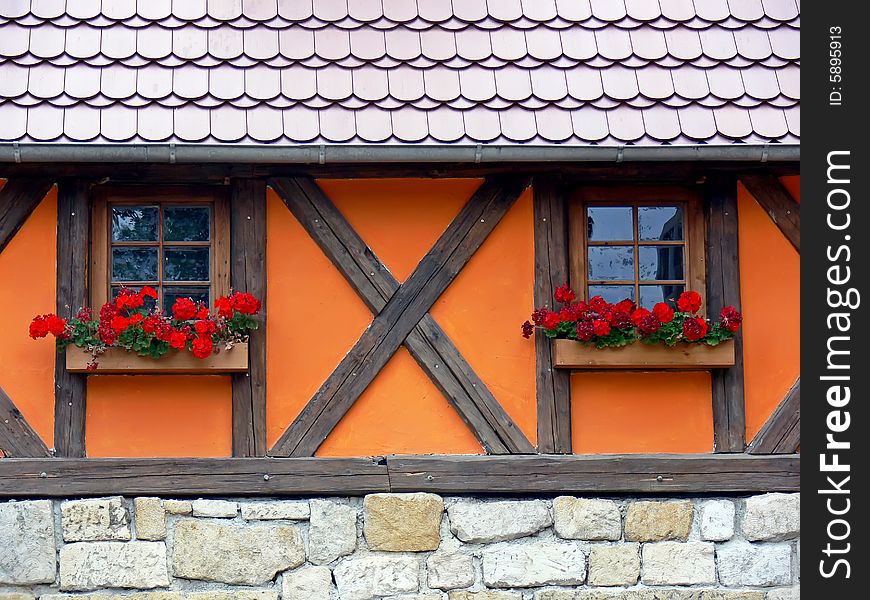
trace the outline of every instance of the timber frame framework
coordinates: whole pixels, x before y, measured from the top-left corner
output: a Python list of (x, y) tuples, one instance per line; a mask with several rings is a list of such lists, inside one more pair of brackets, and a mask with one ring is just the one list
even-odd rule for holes
[[(799, 379), (752, 441), (746, 445), (741, 340), (737, 338), (737, 367), (713, 372), (714, 455), (572, 455), (570, 371), (552, 368), (549, 343), (537, 338), (537, 448), (529, 441), (428, 311), (523, 192), (533, 187), (536, 305), (546, 305), (555, 287), (568, 280), (568, 198), (571, 184), (659, 177), (663, 183), (704, 180), (708, 267), (707, 292), (711, 310), (739, 302), (736, 201), (738, 180), (750, 191), (799, 253), (799, 206), (779, 182), (776, 168), (681, 164), (663, 169), (659, 165), (592, 166), (484, 165), (453, 170), (430, 166), (338, 167), (331, 171), (316, 167), (203, 165), (197, 168), (142, 165), (61, 165), (5, 167), (0, 176), (8, 179), (0, 194), (0, 253), (54, 184), (58, 189), (57, 311), (66, 314), (87, 303), (90, 196), (94, 183), (110, 176), (113, 182), (202, 183), (230, 185), (231, 284), (235, 289), (245, 289), (265, 299), (266, 186), (271, 187), (373, 313), (373, 322), (272, 448), (266, 448), (265, 327), (252, 337), (250, 374), (233, 377), (232, 459), (85, 459), (86, 375), (68, 373), (61, 354), (55, 368), (55, 448), (50, 451), (0, 386), (0, 491), (0, 496), (41, 496), (164, 493), (214, 495), (235, 494), (270, 495), (366, 493), (378, 491), (419, 491), (501, 493), (563, 492), (664, 493), (791, 491), (799, 487)], [(396, 456), (350, 459), (314, 458), (315, 451), (393, 355), (403, 344), (480, 442), (488, 456)], [(326, 174), (332, 177), (487, 176), (483, 183), (404, 283), (398, 283), (314, 181)]]

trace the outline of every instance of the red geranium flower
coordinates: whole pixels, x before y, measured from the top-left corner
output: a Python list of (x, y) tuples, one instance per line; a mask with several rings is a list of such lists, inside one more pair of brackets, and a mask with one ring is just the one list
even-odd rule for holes
[(654, 307), (652, 312), (659, 321), (663, 324), (669, 323), (673, 320), (674, 314), (674, 310), (667, 304), (663, 302), (659, 302)]
[(566, 283), (556, 289), (554, 293), (554, 297), (557, 302), (564, 303), (569, 303), (574, 301), (576, 297), (575, 292), (571, 289), (567, 283)]
[(588, 320), (582, 320), (577, 323), (576, 332), (577, 337), (582, 341), (590, 341), (595, 333), (594, 328), (592, 321)]
[(611, 325), (605, 320), (598, 319), (593, 322), (593, 327), (595, 335), (600, 336), (604, 336), (608, 335), (611, 331)]
[(534, 326), (530, 321), (525, 321), (522, 325), (522, 333), (523, 337), (527, 339), (530, 338), (534, 331)]
[(158, 296), (157, 291), (153, 287), (149, 286), (144, 286), (139, 292), (139, 296), (144, 299), (144, 297), (150, 297), (156, 300)]
[(198, 309), (196, 315), (196, 319), (207, 319), (210, 314), (208, 309), (203, 303)]
[(63, 335), (67, 324), (65, 320), (54, 314), (50, 314), (46, 316), (45, 321), (49, 331), (52, 335), (59, 336)]
[(742, 314), (732, 306), (724, 307), (720, 312), (720, 320), (719, 322), (722, 327), (736, 333), (738, 330), (742, 322)]
[(172, 311), (173, 315), (176, 320), (189, 320), (194, 318), (197, 312), (196, 304), (189, 298), (177, 298), (172, 307)]
[(211, 355), (213, 351), (213, 343), (210, 337), (196, 337), (192, 343), (192, 350), (195, 357), (200, 359), (204, 359)]
[(233, 308), (243, 314), (251, 315), (255, 314), (260, 310), (261, 302), (251, 294), (244, 292), (236, 292), (231, 298)]
[(234, 313), (233, 312), (233, 308), (231, 300), (225, 296), (221, 296), (215, 303), (215, 307), (218, 311), (219, 315), (226, 318), (232, 318)]
[(630, 317), (630, 313), (626, 312), (616, 312), (613, 316), (611, 323), (612, 326), (622, 329), (628, 328), (632, 325)]
[(92, 313), (91, 308), (85, 307), (80, 309), (76, 316), (77, 319), (84, 322), (90, 322), (92, 319)]
[(588, 301), (589, 306), (593, 311), (597, 312), (601, 312), (608, 304), (602, 297), (598, 296), (594, 296)]
[(145, 333), (151, 334), (156, 332), (161, 322), (159, 318), (155, 316), (150, 316), (145, 318), (142, 324), (142, 328)]
[(649, 313), (641, 319), (638, 329), (643, 335), (648, 336), (657, 332), (661, 327), (661, 321), (654, 315), (656, 314)]
[(542, 326), (547, 329), (554, 329), (558, 326), (561, 321), (559, 314), (551, 311), (547, 311), (547, 314), (544, 319)]
[(644, 308), (638, 308), (632, 313), (631, 317), (631, 321), (635, 326), (639, 326), (643, 319), (650, 314), (650, 311)]
[(616, 304), (613, 309), (618, 313), (626, 313), (630, 314), (635, 310), (636, 306), (635, 302), (629, 299), (624, 299)]
[(200, 336), (211, 336), (215, 331), (215, 325), (214, 321), (208, 320), (200, 320), (195, 322), (194, 327), (196, 333)]
[(49, 331), (48, 325), (44, 316), (36, 316), (32, 321), (29, 328), (29, 334), (32, 339), (37, 339), (46, 337), (48, 335)]
[(173, 331), (169, 337), (169, 341), (171, 348), (182, 349), (186, 346), (187, 339), (187, 335), (180, 331)]
[(145, 303), (141, 295), (127, 288), (120, 289), (120, 291), (115, 301), (115, 305), (120, 310), (135, 309), (140, 307)]
[(130, 324), (130, 319), (121, 315), (117, 315), (112, 318), (111, 323), (111, 327), (113, 331), (117, 334), (119, 334), (125, 330)]
[(684, 319), (682, 326), (683, 334), (686, 340), (691, 341), (697, 341), (703, 339), (706, 335), (708, 331), (708, 325), (702, 318), (698, 317)]
[(681, 312), (694, 313), (700, 309), (702, 301), (701, 297), (697, 292), (691, 291), (686, 291), (681, 294), (676, 305)]

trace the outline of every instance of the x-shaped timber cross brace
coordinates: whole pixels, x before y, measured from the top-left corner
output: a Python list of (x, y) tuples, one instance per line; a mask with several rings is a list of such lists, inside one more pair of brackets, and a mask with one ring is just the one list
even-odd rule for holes
[(297, 219), (348, 281), (375, 316), (373, 322), (268, 453), (273, 456), (312, 456), (316, 450), (403, 343), (418, 363), (457, 411), (489, 454), (534, 453), (534, 448), (429, 313), (430, 308), (457, 275), (529, 184), (529, 179), (524, 177), (486, 179), (404, 283), (400, 284), (367, 246), (315, 182), (307, 178), (277, 178), (269, 182)]

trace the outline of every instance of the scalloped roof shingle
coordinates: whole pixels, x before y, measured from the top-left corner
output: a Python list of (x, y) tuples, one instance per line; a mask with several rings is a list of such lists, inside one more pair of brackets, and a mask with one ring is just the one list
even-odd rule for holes
[(0, 4), (0, 141), (53, 142), (234, 142), (284, 144), (313, 143), (598, 144), (799, 143), (799, 2), (792, 0), (396, 0), (3, 0)]

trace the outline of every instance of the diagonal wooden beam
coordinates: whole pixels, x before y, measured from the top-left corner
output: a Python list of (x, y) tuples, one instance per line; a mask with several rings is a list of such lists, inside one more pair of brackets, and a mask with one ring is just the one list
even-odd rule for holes
[(39, 436), (32, 428), (4, 390), (0, 387), (0, 453), (7, 458), (34, 458), (51, 456), (48, 448)]
[(795, 383), (748, 446), (747, 452), (751, 454), (788, 454), (796, 452), (800, 444), (800, 377)]
[[(732, 175), (722, 174), (708, 177), (705, 188), (705, 215), (707, 239), (707, 298), (709, 315), (716, 316), (723, 307), (732, 305), (740, 309), (740, 282), (737, 203), (737, 181)], [(719, 453), (736, 452), (743, 453), (745, 448), (745, 421), (743, 347), (742, 333), (738, 333), (735, 339), (735, 365), (727, 369), (715, 369), (711, 372), (714, 431), (714, 451)]]
[(800, 254), (800, 206), (793, 198), (775, 175), (769, 174), (745, 174), (740, 176), (740, 180), (746, 188), (764, 209), (783, 234)]
[(4, 249), (22, 226), (50, 189), (53, 184), (52, 179), (40, 178), (38, 179), (10, 179), (0, 190), (0, 253)]
[[(557, 287), (569, 281), (568, 265), (567, 206), (563, 189), (549, 177), (536, 178), (533, 185), (534, 193), (534, 224), (535, 270), (534, 299), (536, 307), (553, 307), (553, 293)], [(543, 453), (570, 454), (572, 450), (570, 371), (553, 368), (550, 341), (541, 330), (536, 330), (535, 336), (536, 350), (536, 379), (538, 438), (538, 450)]]
[[(411, 354), (457, 412), (489, 454), (532, 453), (534, 448), (513, 420), (502, 407), (431, 315), (426, 314), (405, 340), (405, 344)], [(270, 184), (302, 225), (360, 296), (376, 316), (400, 287), (399, 283), (359, 236), (341, 213), (313, 180), (305, 178), (271, 180)]]
[(355, 345), (274, 446), (269, 454), (279, 456), (311, 456), (431, 308), (433, 304), (470, 259), (529, 183), (527, 177), (506, 177), (487, 180), (475, 193), (402, 286), (393, 294)]

